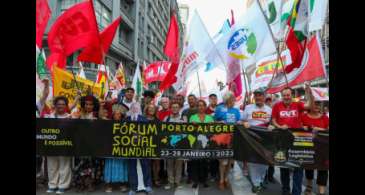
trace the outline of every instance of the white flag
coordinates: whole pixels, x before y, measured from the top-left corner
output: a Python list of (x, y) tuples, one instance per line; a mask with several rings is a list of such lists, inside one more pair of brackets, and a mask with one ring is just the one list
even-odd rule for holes
[(264, 12), (267, 17), (275, 38), (278, 39), (282, 39), (284, 36), (284, 26), (281, 25), (281, 17), (283, 2), (282, 0), (266, 0), (268, 1), (264, 1), (264, 5), (262, 5)]
[[(224, 64), (230, 64), (227, 68), (229, 72), (240, 72), (240, 66), (236, 64), (231, 65), (232, 59), (237, 59), (242, 60), (243, 64), (245, 67), (254, 63), (258, 60), (268, 55), (276, 52), (276, 49), (274, 41), (271, 36), (269, 29), (264, 16), (260, 10), (259, 6), (255, 0), (245, 14), (240, 17), (238, 21), (232, 26), (230, 32), (228, 33), (219, 40), (216, 46), (224, 61)], [(234, 75), (227, 76), (227, 79), (236, 77)], [(229, 80), (226, 81), (230, 82)]]
[(206, 30), (204, 25), (199, 15), (195, 10), (189, 24), (187, 35), (186, 34), (184, 45), (183, 52), (178, 70), (177, 71), (177, 81), (174, 85), (175, 91), (180, 91), (183, 87), (186, 82), (187, 76), (191, 74), (195, 71), (200, 67), (205, 66), (207, 62), (205, 58), (209, 52), (209, 49), (214, 49), (215, 47), (213, 41)]
[(328, 0), (312, 0), (309, 2), (310, 16), (309, 26), (308, 28), (310, 32), (322, 29), (323, 26), (325, 21), (327, 8), (328, 8)]
[(309, 9), (309, 4), (308, 0), (301, 0), (300, 3), (298, 10), (297, 16), (296, 18), (294, 27), (294, 31), (300, 31), (303, 35), (307, 37), (308, 35), (308, 25)]

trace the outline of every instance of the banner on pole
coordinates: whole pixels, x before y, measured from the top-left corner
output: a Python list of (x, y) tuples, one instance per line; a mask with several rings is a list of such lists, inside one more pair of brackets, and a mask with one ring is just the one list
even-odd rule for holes
[[(100, 97), (102, 93), (102, 86), (99, 84), (93, 84), (95, 83), (89, 80), (85, 79), (84, 79), (76, 75), (74, 76), (73, 74), (63, 70), (57, 67), (54, 67), (54, 96), (65, 96), (69, 101), (69, 102), (73, 101), (75, 96), (77, 95), (77, 91), (81, 89), (82, 95), (86, 95), (90, 92), (92, 91), (92, 92), (95, 96)], [(75, 80), (76, 77), (76, 82)]]

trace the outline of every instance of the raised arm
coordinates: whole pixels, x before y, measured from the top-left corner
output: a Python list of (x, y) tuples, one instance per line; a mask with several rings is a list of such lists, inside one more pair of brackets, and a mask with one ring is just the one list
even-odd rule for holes
[(74, 101), (73, 102), (70, 107), (70, 110), (73, 110), (77, 105), (81, 97), (81, 91), (78, 91), (76, 96), (75, 97)]
[(42, 96), (40, 100), (40, 103), (43, 108), (43, 104), (44, 105), (49, 94), (49, 80), (47, 79), (42, 80), (43, 84), (44, 82), (44, 87)]
[(307, 101), (304, 106), (304, 109), (308, 110), (312, 110), (314, 106), (314, 95), (313, 97), (311, 90), (310, 85), (307, 81), (305, 84), (305, 94)]

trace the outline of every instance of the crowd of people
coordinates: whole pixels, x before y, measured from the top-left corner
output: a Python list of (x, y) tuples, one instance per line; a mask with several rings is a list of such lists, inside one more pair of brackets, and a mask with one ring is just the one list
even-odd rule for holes
[[(172, 97), (162, 97), (157, 105), (154, 101), (155, 95), (153, 91), (145, 91), (141, 101), (136, 101), (134, 88), (127, 88), (121, 91), (116, 99), (101, 100), (92, 95), (82, 96), (78, 94), (71, 104), (65, 96), (58, 96), (53, 98), (53, 106), (50, 112), (45, 114), (43, 110), (49, 91), (49, 85), (48, 80), (44, 80), (45, 87), (42, 98), (37, 103), (37, 117), (54, 118), (75, 118), (89, 120), (104, 120), (156, 122), (160, 121), (180, 123), (215, 123), (238, 124), (243, 125), (247, 128), (254, 126), (264, 126), (269, 131), (275, 128), (283, 129), (294, 128), (303, 128), (309, 131), (324, 131), (329, 129), (329, 120), (327, 114), (322, 111), (319, 103), (314, 101), (309, 85), (305, 85), (306, 103), (293, 101), (293, 91), (289, 87), (281, 91), (282, 100), (274, 100), (266, 95), (264, 90), (260, 89), (254, 91), (252, 104), (241, 106), (236, 106), (236, 100), (234, 94), (229, 91), (224, 94), (222, 102), (218, 102), (217, 94), (210, 94), (208, 102), (191, 94), (187, 98), (187, 106), (185, 106), (185, 96), (177, 94)], [(183, 187), (183, 177), (192, 188), (203, 187), (209, 187), (208, 180), (216, 181), (219, 189), (223, 190), (230, 187), (228, 176), (234, 163), (234, 159), (204, 159), (194, 160), (172, 159), (134, 159), (112, 158), (55, 156), (42, 157), (37, 156), (37, 176), (43, 175), (48, 181), (48, 193), (63, 194), (68, 188), (73, 188), (79, 191), (95, 191), (95, 186), (104, 183), (106, 192), (111, 192), (117, 188), (123, 192), (129, 191), (129, 195), (134, 195), (138, 191), (152, 192), (154, 188), (162, 187), (167, 190)], [(314, 170), (280, 168), (280, 177), (283, 195), (300, 195), (302, 191), (302, 185), (304, 174), (307, 180), (306, 194), (311, 194), (313, 182)], [(257, 193), (265, 189), (268, 182), (276, 182), (273, 178), (274, 168), (261, 164), (246, 162), (237, 162), (241, 168), (244, 175), (249, 176), (252, 182), (252, 192)], [(320, 195), (325, 193), (328, 175), (328, 171), (318, 170), (317, 182)], [(290, 172), (294, 173), (292, 190), (290, 190)]]

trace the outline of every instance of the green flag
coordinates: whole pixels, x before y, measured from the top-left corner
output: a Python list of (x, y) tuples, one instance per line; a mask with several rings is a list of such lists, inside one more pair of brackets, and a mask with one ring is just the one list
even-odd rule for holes
[(132, 87), (135, 89), (136, 93), (136, 99), (139, 99), (141, 97), (143, 89), (142, 85), (142, 81), (141, 76), (139, 64), (137, 64), (135, 72), (132, 83)]
[(41, 51), (43, 52), (39, 52), (37, 59), (37, 67), (36, 65), (38, 76), (39, 74), (39, 78), (42, 80), (47, 77), (47, 73), (45, 63), (45, 57), (44, 50)]

